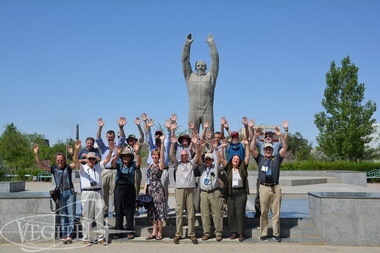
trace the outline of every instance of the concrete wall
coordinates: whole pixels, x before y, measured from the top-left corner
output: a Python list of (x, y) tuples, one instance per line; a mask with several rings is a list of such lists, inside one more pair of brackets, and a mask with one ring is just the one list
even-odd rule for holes
[(334, 192), (332, 193), (309, 193), (309, 214), (318, 230), (318, 234), (324, 243), (330, 245), (366, 246), (380, 246), (379, 234), (380, 234), (380, 211), (380, 193), (343, 193)]
[(14, 192), (25, 191), (25, 182), (23, 181), (3, 181), (5, 182), (0, 182), (0, 192)]
[(55, 238), (55, 215), (50, 210), (50, 197), (48, 193), (30, 192), (23, 192), (19, 193), (0, 193), (0, 243), (9, 242), (15, 243), (39, 241), (50, 241), (54, 242)]

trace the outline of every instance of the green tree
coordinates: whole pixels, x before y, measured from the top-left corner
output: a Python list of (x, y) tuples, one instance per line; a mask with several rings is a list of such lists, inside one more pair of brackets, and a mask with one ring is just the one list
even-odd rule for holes
[(287, 144), (288, 144), (288, 150), (291, 154), (291, 158), (296, 159), (294, 160), (300, 161), (312, 159), (312, 157), (310, 153), (311, 151), (311, 144), (309, 144), (308, 140), (304, 138), (303, 137), (301, 133), (297, 132), (294, 134), (289, 133)]
[(334, 61), (331, 63), (330, 70), (326, 75), (326, 87), (324, 93), (325, 98), (322, 100), (322, 104), (326, 111), (315, 114), (315, 124), (320, 133), (317, 138), (320, 150), (330, 157), (335, 157), (338, 159), (347, 159), (351, 161), (358, 161), (364, 159), (369, 151), (365, 145), (371, 141), (370, 134), (374, 132), (372, 125), (376, 120), (371, 118), (376, 109), (376, 103), (370, 100), (365, 103), (363, 103), (365, 87), (363, 83), (358, 84), (358, 72), (359, 68), (352, 64), (349, 57), (342, 59), (342, 67), (337, 67)]
[[(21, 133), (13, 123), (9, 123), (11, 124), (6, 124), (4, 133), (0, 137), (0, 156), (5, 162), (5, 167), (14, 170), (18, 168), (30, 168), (35, 164), (33, 152), (30, 145), (29, 140), (25, 135)], [(7, 173), (13, 173), (16, 171), (10, 171)]]

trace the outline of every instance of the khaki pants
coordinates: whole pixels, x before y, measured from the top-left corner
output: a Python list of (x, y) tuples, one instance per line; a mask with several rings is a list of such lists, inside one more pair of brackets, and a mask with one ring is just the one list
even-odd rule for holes
[(278, 185), (271, 187), (260, 185), (260, 203), (261, 209), (260, 224), (260, 228), (261, 236), (268, 236), (268, 216), (269, 208), (271, 205), (272, 214), (272, 218), (273, 236), (280, 236), (280, 214), (281, 202), (282, 198), (280, 185)]
[(82, 222), (83, 230), (83, 241), (90, 241), (90, 233), (92, 225), (93, 219), (95, 216), (96, 224), (97, 236), (98, 240), (104, 239), (105, 235), (104, 225), (103, 227), (104, 218), (103, 214), (104, 204), (101, 191), (83, 191), (81, 194), (81, 202), (83, 211), (82, 212), (83, 218)]
[(103, 169), (101, 173), (102, 184), (104, 203), (105, 201), (104, 212), (107, 216), (108, 214), (110, 207), (109, 200), (111, 199), (112, 201), (112, 212), (114, 213), (115, 211), (113, 202), (114, 196), (113, 197), (115, 187), (116, 175), (117, 172), (116, 169)]
[(211, 213), (213, 218), (215, 229), (215, 235), (223, 235), (223, 217), (222, 212), (223, 204), (223, 200), (221, 196), (220, 190), (218, 189), (213, 192), (209, 193), (202, 191), (200, 196), (201, 198), (201, 212), (203, 231), (204, 235), (211, 236), (211, 219), (210, 215)]
[(194, 188), (178, 188), (175, 190), (176, 208), (175, 206), (176, 216), (176, 236), (183, 236), (183, 207), (185, 206), (187, 214), (188, 220), (188, 236), (195, 236), (195, 223), (194, 200)]

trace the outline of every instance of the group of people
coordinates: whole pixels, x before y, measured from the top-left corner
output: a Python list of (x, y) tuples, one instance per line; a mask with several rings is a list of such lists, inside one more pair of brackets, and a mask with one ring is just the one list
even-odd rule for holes
[[(257, 193), (255, 203), (256, 215), (260, 217), (260, 240), (268, 240), (268, 213), (270, 208), (273, 215), (273, 238), (280, 243), (280, 223), (281, 189), (279, 185), (280, 165), (287, 151), (288, 123), (283, 121), (284, 135), (277, 126), (275, 132), (266, 131), (264, 141), (258, 141), (263, 129), (254, 127), (254, 121), (243, 117), (242, 123), (245, 129), (242, 139), (239, 133), (230, 131), (227, 120), (223, 117), (220, 124), (220, 131), (214, 133), (208, 130), (210, 126), (209, 120), (203, 123), (202, 134), (198, 132), (193, 122), (189, 123), (190, 135), (186, 134), (176, 137), (177, 115), (173, 114), (164, 124), (165, 131), (157, 130), (152, 136), (151, 129), (155, 120), (149, 119), (144, 112), (141, 117), (144, 127), (144, 132), (140, 125), (140, 118), (136, 118), (135, 122), (140, 132), (139, 140), (132, 134), (126, 137), (124, 127), (127, 123), (126, 118), (122, 117), (117, 121), (119, 127), (117, 143), (115, 145), (116, 133), (111, 130), (106, 133), (107, 143), (102, 142), (101, 134), (104, 123), (103, 119), (98, 120), (99, 129), (95, 139), (90, 137), (86, 139), (86, 147), (81, 150), (81, 141), (76, 139), (75, 150), (68, 146), (69, 153), (73, 155), (73, 164), (67, 164), (63, 153), (56, 154), (56, 166), (48, 166), (42, 162), (39, 156), (39, 146), (35, 145), (34, 150), (38, 166), (53, 173), (56, 186), (60, 190), (59, 211), (61, 216), (62, 238), (63, 243), (71, 243), (74, 224), (74, 213), (75, 193), (72, 181), (72, 170), (79, 169), (81, 193), (83, 236), (84, 244), (91, 245), (90, 231), (94, 218), (97, 225), (97, 244), (107, 245), (103, 229), (104, 219), (112, 209), (116, 219), (115, 230), (123, 231), (124, 215), (126, 219), (126, 232), (115, 234), (114, 239), (125, 235), (130, 239), (134, 239), (134, 217), (136, 210), (136, 200), (139, 195), (142, 176), (140, 150), (145, 136), (149, 151), (146, 174), (146, 179), (142, 193), (153, 197), (153, 206), (147, 209), (147, 217), (152, 223), (152, 232), (146, 239), (163, 240), (163, 225), (168, 216), (169, 164), (174, 168), (175, 194), (176, 232), (173, 240), (177, 245), (183, 237), (183, 211), (186, 210), (188, 222), (187, 236), (195, 244), (199, 243), (195, 233), (195, 211), (200, 205), (203, 233), (202, 240), (209, 240), (215, 233), (215, 238), (219, 243), (223, 238), (223, 210), (226, 203), (230, 239), (237, 239), (241, 242), (245, 240), (245, 215), (247, 198), (249, 194), (248, 175), (248, 165), (252, 154), (258, 166)], [(278, 135), (280, 142), (273, 143), (273, 135)], [(96, 140), (101, 152), (93, 147)], [(229, 139), (223, 137), (226, 129)], [(215, 232), (211, 227), (212, 216)], [(109, 201), (113, 197), (113, 206)]]

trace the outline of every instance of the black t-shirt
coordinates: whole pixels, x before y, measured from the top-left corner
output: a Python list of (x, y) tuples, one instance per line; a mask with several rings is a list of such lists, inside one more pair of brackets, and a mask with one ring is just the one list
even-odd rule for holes
[(278, 154), (269, 159), (260, 154), (255, 159), (258, 165), (258, 176), (260, 183), (279, 183), (280, 171), (280, 166), (283, 159), (283, 157), (282, 157)]

